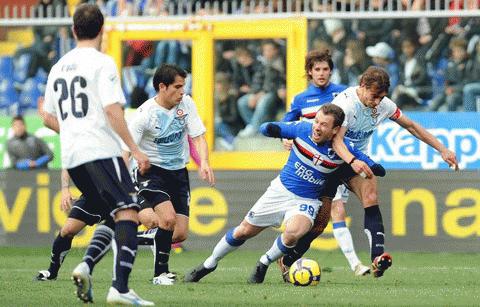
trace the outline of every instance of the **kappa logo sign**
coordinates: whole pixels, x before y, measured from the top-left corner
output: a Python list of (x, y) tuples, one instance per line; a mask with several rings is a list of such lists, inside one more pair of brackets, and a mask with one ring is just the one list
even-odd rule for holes
[[(417, 139), (407, 131), (394, 122), (387, 122), (381, 125), (373, 135), (370, 144), (369, 153), (373, 160), (383, 164), (388, 168), (405, 169), (427, 169), (448, 168), (448, 166), (443, 160), (440, 155), (436, 150)], [(480, 167), (480, 131), (474, 128), (457, 128), (442, 127), (438, 128), (428, 128), (427, 130), (440, 140), (443, 144), (456, 153), (460, 168), (476, 168)]]

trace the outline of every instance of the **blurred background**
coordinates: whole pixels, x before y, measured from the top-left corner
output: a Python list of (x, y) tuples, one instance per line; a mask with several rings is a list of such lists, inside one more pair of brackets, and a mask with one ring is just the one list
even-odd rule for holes
[[(71, 16), (77, 5), (84, 2), (98, 3), (107, 18), (103, 49), (117, 60), (129, 109), (133, 109), (155, 94), (152, 84), (154, 69), (163, 63), (176, 63), (189, 72), (186, 90), (195, 100), (201, 116), (207, 127), (212, 164), (218, 176), (216, 188), (204, 187), (191, 167), (192, 193), (191, 238), (185, 246), (199, 248), (211, 246), (227, 228), (237, 224), (265, 189), (286, 160), (287, 154), (279, 141), (259, 136), (256, 129), (246, 129), (247, 125), (256, 127), (264, 121), (281, 120), (294, 96), (306, 88), (304, 56), (310, 49), (329, 49), (335, 64), (331, 82), (357, 86), (360, 74), (370, 65), (384, 66), (391, 78), (390, 97), (412, 118), (420, 123), (457, 154), (462, 171), (452, 172), (438, 154), (392, 123), (385, 123), (373, 134), (369, 154), (388, 169), (388, 175), (380, 181), (380, 198), (383, 209), (389, 249), (421, 251), (479, 251), (480, 211), (479, 169), (480, 165), (480, 0), (256, 0), (220, 1), (104, 0), (91, 1), (67, 0), (3, 0), (0, 6), (0, 245), (48, 245), (66, 217), (59, 209), (60, 152), (58, 136), (42, 125), (37, 113), (37, 101), (43, 94), (49, 70), (58, 59), (74, 47), (71, 29)], [(17, 170), (8, 152), (8, 140), (13, 136), (12, 117), (22, 114), (28, 132), (44, 141), (53, 152), (53, 160), (39, 169), (26, 171)], [(359, 248), (367, 246), (363, 234), (363, 209), (352, 196), (348, 208), (350, 228)], [(270, 103), (255, 117), (244, 109), (245, 98), (260, 91)], [(330, 228), (324, 237), (317, 240), (314, 247), (326, 250), (337, 249)], [(248, 245), (254, 248), (265, 245), (275, 234), (268, 233)], [(91, 228), (77, 239), (76, 246), (85, 246), (92, 232)]]

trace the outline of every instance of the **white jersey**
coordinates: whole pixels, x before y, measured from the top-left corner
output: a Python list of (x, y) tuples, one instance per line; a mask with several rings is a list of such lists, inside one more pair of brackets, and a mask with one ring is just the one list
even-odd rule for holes
[(60, 132), (62, 167), (68, 169), (91, 161), (121, 156), (121, 149), (118, 137), (109, 124), (104, 112), (104, 107), (114, 103), (125, 104), (125, 99), (120, 83), (116, 66), (112, 58), (93, 48), (75, 48), (62, 57), (52, 68), (49, 75), (45, 95), (44, 111), (57, 116), (60, 127)]
[(356, 149), (365, 152), (371, 136), (379, 124), (388, 118), (392, 120), (396, 120), (403, 115), (401, 111), (393, 101), (386, 97), (384, 97), (376, 108), (371, 108), (364, 105), (360, 100), (356, 92), (359, 87), (350, 87), (335, 97), (332, 103), (341, 107), (345, 114), (345, 119), (342, 126), (348, 128), (345, 134), (345, 138), (351, 141)]
[(194, 102), (190, 96), (184, 94), (181, 103), (169, 110), (159, 105), (154, 98), (149, 99), (138, 108), (128, 122), (129, 129), (135, 142), (144, 153), (149, 157), (150, 163), (165, 169), (172, 170), (176, 170), (184, 168), (189, 160), (189, 150), (187, 134), (193, 138), (201, 135), (205, 133), (206, 129), (198, 115), (196, 107)]

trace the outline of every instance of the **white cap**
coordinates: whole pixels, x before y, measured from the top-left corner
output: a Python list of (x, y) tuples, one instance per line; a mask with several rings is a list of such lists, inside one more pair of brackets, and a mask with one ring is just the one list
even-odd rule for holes
[(324, 26), (326, 31), (329, 36), (332, 36), (337, 30), (344, 29), (344, 27), (342, 21), (339, 19), (325, 19), (323, 22)]
[(394, 52), (393, 50), (387, 43), (383, 42), (379, 42), (374, 46), (370, 46), (366, 48), (366, 52), (368, 56), (373, 57), (377, 57), (386, 59), (390, 59), (393, 58)]

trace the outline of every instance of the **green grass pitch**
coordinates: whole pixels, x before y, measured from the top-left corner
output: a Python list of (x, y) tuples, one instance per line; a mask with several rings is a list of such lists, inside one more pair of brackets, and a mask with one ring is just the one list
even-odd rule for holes
[[(375, 279), (371, 277), (355, 277), (346, 265), (346, 261), (340, 252), (310, 252), (307, 257), (317, 260), (322, 268), (322, 277), (319, 285), (315, 287), (297, 287), (282, 282), (276, 265), (271, 266), (264, 284), (258, 285), (248, 285), (246, 280), (262, 252), (256, 251), (240, 250), (226, 257), (215, 271), (198, 283), (188, 284), (181, 282), (173, 286), (153, 286), (150, 281), (152, 273), (152, 255), (149, 249), (143, 249), (139, 251), (129, 285), (141, 296), (155, 302), (157, 306), (232, 306), (261, 305), (268, 306), (351, 305), (383, 306), (388, 305), (417, 306), (471, 306), (480, 304), (480, 258), (477, 254), (417, 253), (393, 252), (393, 266), (381, 279)], [(83, 249), (73, 249), (67, 257), (57, 280), (52, 282), (33, 282), (32, 279), (38, 270), (48, 268), (49, 248), (0, 248), (0, 306), (68, 306), (81, 305), (74, 295), (75, 288), (70, 280), (70, 272), (82, 257)], [(110, 282), (112, 263), (112, 254), (108, 253), (94, 271), (94, 303), (104, 305)], [(181, 274), (181, 279), (185, 272), (205, 259), (208, 251), (187, 251), (171, 256), (171, 269)], [(366, 260), (368, 256), (362, 252), (361, 258)]]

